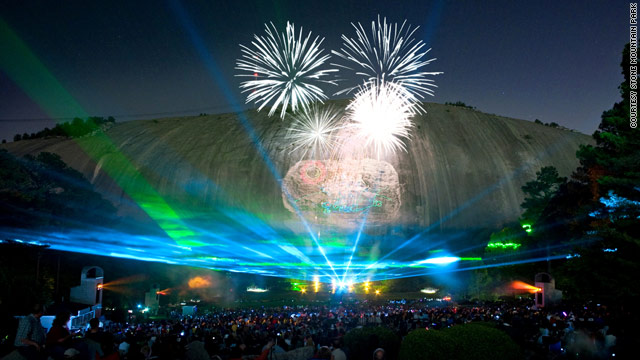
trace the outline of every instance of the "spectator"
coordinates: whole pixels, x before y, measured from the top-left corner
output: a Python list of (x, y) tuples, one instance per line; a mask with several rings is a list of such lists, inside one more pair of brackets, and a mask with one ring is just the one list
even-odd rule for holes
[(70, 313), (66, 311), (61, 311), (56, 316), (46, 337), (46, 346), (48, 354), (55, 360), (59, 360), (64, 359), (64, 354), (66, 350), (72, 347), (72, 335), (67, 326), (70, 319)]
[(304, 346), (310, 346), (315, 348), (315, 344), (311, 335), (307, 335), (305, 338)]
[(208, 360), (210, 357), (206, 350), (203, 342), (199, 340), (195, 340), (187, 345), (185, 348), (186, 349), (185, 358), (188, 360)]
[(122, 357), (126, 357), (126, 356), (128, 353), (130, 348), (130, 344), (128, 343), (126, 339), (119, 344), (118, 350), (121, 358)]
[(18, 352), (28, 360), (36, 360), (46, 358), (46, 354), (44, 351), (43, 346), (46, 338), (44, 329), (41, 324), (40, 319), (44, 313), (44, 309), (42, 305), (36, 303), (31, 314), (25, 317), (20, 320), (14, 343)]
[[(597, 356), (610, 356), (616, 349), (617, 338), (606, 328), (612, 317), (611, 312), (602, 307), (579, 306), (572, 311), (570, 305), (560, 309), (534, 309), (529, 301), (516, 304), (503, 302), (464, 306), (415, 300), (390, 302), (382, 304), (358, 303), (333, 307), (324, 305), (244, 309), (222, 309), (194, 316), (182, 316), (176, 313), (159, 323), (149, 320), (128, 324), (109, 323), (102, 331), (96, 318), (90, 321), (91, 326), (84, 341), (76, 341), (72, 344), (84, 359), (93, 359), (101, 353), (88, 348), (89, 341), (100, 342), (106, 354), (120, 347), (123, 359), (131, 360), (156, 357), (160, 359), (183, 359), (188, 356), (192, 358), (208, 358), (217, 355), (224, 359), (239, 359), (264, 353), (263, 359), (279, 358), (280, 346), (293, 353), (287, 354), (286, 358), (307, 359), (326, 356), (318, 346), (333, 344), (332, 357), (336, 360), (345, 360), (345, 349), (340, 341), (348, 331), (360, 326), (377, 326), (378, 322), (401, 337), (414, 329), (427, 327), (436, 330), (472, 322), (489, 322), (506, 331), (523, 347), (537, 358), (562, 354), (565, 350), (582, 357)], [(377, 336), (370, 336), (362, 347), (376, 350), (376, 359), (383, 359), (395, 355), (378, 348), (383, 344)], [(21, 330), (24, 338), (28, 330)], [(537, 342), (542, 334), (544, 341)], [(271, 340), (270, 345), (263, 347)]]
[(242, 360), (245, 355), (247, 347), (244, 343), (240, 344), (233, 344), (231, 351), (231, 353), (230, 360)]
[(117, 359), (117, 354), (115, 351), (113, 337), (110, 333), (104, 332), (100, 327), (100, 322), (98, 318), (94, 318), (89, 321), (90, 329), (85, 335), (85, 339), (89, 349), (89, 360), (97, 359), (98, 357), (104, 360), (109, 359)]
[(269, 359), (269, 355), (271, 354), (271, 350), (274, 345), (275, 345), (275, 341), (271, 340), (265, 345), (265, 346), (260, 356), (259, 356), (254, 360), (265, 360)]
[(330, 360), (334, 359), (331, 350), (326, 346), (322, 346), (314, 356), (312, 360)]
[(333, 349), (332, 353), (333, 357), (334, 360), (346, 360), (347, 358), (345, 352), (341, 349), (342, 345), (342, 343), (341, 339), (335, 339), (333, 343)]
[(386, 358), (384, 349), (380, 348), (379, 348), (375, 350), (373, 354), (373, 359), (376, 360), (385, 360)]

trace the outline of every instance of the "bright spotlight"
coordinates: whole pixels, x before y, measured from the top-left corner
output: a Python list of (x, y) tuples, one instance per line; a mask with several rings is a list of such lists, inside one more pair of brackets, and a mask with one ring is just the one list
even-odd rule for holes
[(438, 290), (439, 289), (431, 288), (426, 288), (419, 290), (423, 293), (428, 294), (433, 294), (437, 292)]
[(256, 287), (249, 287), (245, 290), (248, 292), (261, 293), (267, 292), (269, 290)]
[(426, 264), (443, 265), (447, 265), (462, 260), (458, 257), (452, 256), (444, 256), (442, 257), (438, 257), (426, 259), (418, 262), (415, 264)]
[(542, 291), (542, 289), (532, 285), (525, 283), (521, 281), (513, 281), (509, 286), (511, 289), (516, 290), (523, 290), (532, 293), (534, 293)]

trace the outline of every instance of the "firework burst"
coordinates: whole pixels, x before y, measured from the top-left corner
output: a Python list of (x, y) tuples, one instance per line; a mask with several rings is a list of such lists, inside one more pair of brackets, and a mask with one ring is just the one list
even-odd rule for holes
[(349, 127), (353, 136), (343, 140), (343, 144), (348, 144), (348, 146), (343, 145), (342, 154), (346, 151), (348, 155), (362, 154), (367, 156), (373, 155), (379, 158), (386, 153), (394, 153), (399, 150), (406, 150), (403, 140), (409, 138), (412, 123), (410, 119), (415, 112), (415, 106), (406, 91), (396, 84), (382, 81), (373, 81), (361, 86), (354, 99), (347, 107), (347, 116), (350, 122)]
[[(401, 24), (387, 24), (386, 17), (381, 21), (378, 15), (378, 20), (371, 23), (371, 39), (367, 34), (363, 26), (352, 24), (356, 31), (356, 38), (352, 38), (342, 35), (343, 47), (338, 51), (332, 51), (333, 54), (346, 61), (350, 65), (338, 64), (332, 65), (354, 72), (356, 76), (361, 77), (364, 81), (369, 83), (374, 81), (397, 84), (407, 91), (407, 99), (417, 105), (416, 111), (422, 111), (418, 103), (426, 95), (433, 95), (433, 88), (437, 87), (429, 76), (441, 74), (441, 72), (427, 72), (420, 69), (437, 59), (426, 59), (426, 55), (432, 49), (425, 49), (425, 44), (422, 40), (416, 41), (413, 35), (419, 27), (412, 28), (410, 24), (405, 27), (406, 21)], [(357, 86), (347, 88), (338, 92), (337, 94), (345, 94), (357, 89)]]
[(288, 130), (287, 136), (292, 143), (291, 153), (299, 149), (304, 149), (302, 156), (303, 157), (309, 152), (312, 158), (323, 158), (332, 153), (337, 141), (336, 137), (337, 131), (344, 127), (340, 124), (344, 112), (337, 107), (331, 106), (321, 107), (316, 103), (307, 110), (296, 115), (293, 124)]
[(319, 86), (324, 83), (336, 85), (335, 81), (327, 80), (331, 73), (339, 71), (335, 69), (321, 69), (330, 57), (320, 47), (324, 39), (317, 37), (311, 41), (311, 31), (303, 38), (302, 28), (297, 33), (293, 24), (287, 23), (285, 33), (279, 33), (272, 22), (270, 26), (265, 24), (266, 36), (254, 35), (254, 40), (251, 47), (241, 45), (242, 57), (237, 60), (236, 69), (244, 73), (236, 75), (253, 79), (242, 82), (240, 88), (245, 92), (249, 92), (246, 103), (254, 102), (260, 104), (258, 111), (271, 103), (270, 116), (281, 106), (280, 117), (284, 119), (288, 106), (295, 112), (299, 108), (307, 109), (311, 102), (324, 100), (328, 98)]

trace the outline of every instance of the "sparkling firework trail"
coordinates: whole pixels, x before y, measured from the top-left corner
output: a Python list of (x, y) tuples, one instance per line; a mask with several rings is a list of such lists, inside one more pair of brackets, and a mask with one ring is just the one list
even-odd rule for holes
[[(405, 150), (403, 139), (408, 139), (412, 125), (410, 118), (415, 112), (416, 107), (405, 91), (395, 84), (382, 81), (373, 81), (361, 86), (353, 101), (347, 106), (347, 115), (351, 123), (349, 125), (354, 132), (354, 139), (342, 139), (352, 144), (366, 152), (371, 152), (379, 158), (383, 153), (394, 153), (398, 150)], [(351, 149), (352, 153), (359, 151)]]
[(245, 92), (249, 92), (246, 103), (254, 102), (260, 104), (258, 111), (271, 103), (270, 116), (281, 106), (280, 117), (284, 118), (289, 105), (294, 112), (299, 108), (307, 110), (311, 102), (324, 100), (328, 98), (319, 86), (323, 83), (337, 85), (335, 81), (325, 79), (338, 69), (321, 69), (331, 56), (324, 53), (320, 46), (325, 39), (317, 37), (311, 41), (311, 32), (303, 39), (302, 28), (297, 35), (293, 24), (287, 23), (286, 33), (279, 33), (272, 22), (270, 26), (265, 24), (266, 36), (254, 35), (254, 40), (251, 47), (241, 45), (242, 57), (237, 60), (236, 69), (244, 73), (236, 75), (253, 79), (242, 82), (240, 88)]
[(287, 136), (293, 144), (292, 152), (302, 148), (303, 150), (302, 158), (310, 151), (311, 158), (324, 158), (333, 151), (334, 147), (337, 143), (336, 138), (336, 132), (345, 126), (340, 125), (343, 114), (341, 110), (333, 106), (329, 106), (321, 107), (316, 103), (306, 111), (301, 112), (295, 116), (294, 122), (288, 130)]
[[(372, 21), (371, 26), (371, 38), (369, 38), (363, 26), (352, 24), (356, 31), (357, 38), (349, 38), (342, 34), (343, 46), (339, 51), (332, 51), (333, 54), (344, 60), (351, 65), (337, 64), (332, 65), (355, 72), (356, 76), (361, 77), (368, 83), (375, 81), (398, 84), (409, 93), (408, 100), (416, 104), (427, 95), (433, 96), (433, 88), (437, 87), (432, 79), (426, 77), (443, 73), (441, 72), (425, 72), (420, 69), (437, 59), (425, 59), (426, 55), (431, 49), (424, 49), (426, 45), (422, 40), (417, 41), (412, 37), (419, 27), (413, 28), (409, 25), (405, 27), (406, 21), (401, 24), (387, 24), (385, 17), (382, 21), (378, 15), (378, 22)], [(336, 95), (349, 93), (357, 88), (357, 86), (339, 91)], [(423, 111), (418, 105), (416, 111)]]

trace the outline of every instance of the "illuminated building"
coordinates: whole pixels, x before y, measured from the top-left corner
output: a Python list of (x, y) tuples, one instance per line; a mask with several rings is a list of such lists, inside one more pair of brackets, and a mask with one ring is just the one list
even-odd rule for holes
[[(82, 323), (88, 322), (91, 317), (100, 317), (102, 308), (102, 304), (104, 275), (102, 268), (95, 266), (87, 266), (82, 269), (81, 274), (80, 286), (72, 287), (70, 291), (70, 300), (76, 303), (85, 304), (91, 307), (91, 311), (81, 318), (74, 321), (78, 322), (73, 324), (74, 327)], [(83, 318), (90, 317), (87, 319)]]
[(158, 311), (161, 294), (160, 288), (158, 284), (154, 284), (149, 291), (145, 293), (145, 299), (144, 304), (145, 308), (149, 308), (150, 313), (154, 314)]

